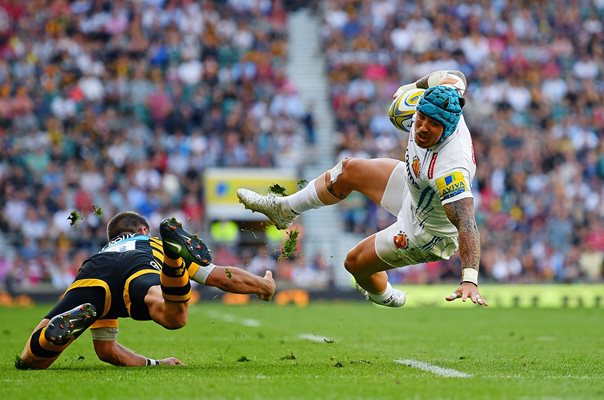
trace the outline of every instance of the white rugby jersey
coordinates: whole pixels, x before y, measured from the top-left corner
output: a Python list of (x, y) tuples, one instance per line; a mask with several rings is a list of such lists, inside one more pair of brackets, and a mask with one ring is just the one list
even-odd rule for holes
[(476, 167), (471, 136), (462, 114), (456, 131), (441, 143), (428, 149), (417, 146), (414, 140), (415, 126), (414, 124), (409, 135), (407, 151), (405, 156), (407, 185), (410, 192), (405, 200), (399, 216), (407, 222), (417, 224), (427, 232), (436, 236), (455, 237), (458, 233), (456, 228), (448, 219), (444, 211), (443, 205), (463, 198), (472, 197), (471, 186), (475, 173)]

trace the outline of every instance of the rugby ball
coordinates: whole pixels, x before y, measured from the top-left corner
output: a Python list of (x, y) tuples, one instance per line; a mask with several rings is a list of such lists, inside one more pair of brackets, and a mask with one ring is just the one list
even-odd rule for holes
[(405, 132), (410, 132), (416, 107), (422, 94), (424, 93), (425, 89), (416, 88), (412, 88), (403, 92), (397, 97), (393, 101), (390, 106), (388, 111), (388, 115), (391, 122), (396, 128)]

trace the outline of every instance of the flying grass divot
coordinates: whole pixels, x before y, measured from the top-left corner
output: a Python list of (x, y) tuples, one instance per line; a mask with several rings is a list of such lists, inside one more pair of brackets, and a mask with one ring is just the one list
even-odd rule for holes
[[(297, 247), (297, 243), (299, 236), (299, 230), (291, 228), (287, 233), (287, 238), (283, 244), (279, 258), (279, 260), (287, 259), (293, 256)], [(281, 196), (287, 196), (286, 189), (282, 186), (278, 184), (274, 184), (269, 187), (269, 193)], [(298, 187), (307, 183), (305, 180), (299, 180), (298, 183)]]
[[(71, 226), (73, 226), (77, 227), (82, 219), (83, 219), (82, 215), (79, 211), (75, 210), (73, 210), (67, 219), (70, 223)], [(103, 214), (103, 212), (102, 208), (92, 205), (93, 213), (95, 216), (100, 218)]]
[(290, 258), (295, 252), (300, 231), (293, 229), (287, 232), (288, 237), (285, 241), (282, 247), (280, 257), (279, 255), (279, 260)]

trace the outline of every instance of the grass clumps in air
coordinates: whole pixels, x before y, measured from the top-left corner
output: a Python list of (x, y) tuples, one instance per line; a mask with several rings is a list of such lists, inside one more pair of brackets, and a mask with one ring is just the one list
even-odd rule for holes
[(93, 205), (93, 212), (95, 216), (100, 217), (103, 215), (103, 210), (99, 207), (97, 207)]
[[(286, 232), (288, 237), (286, 239), (283, 244), (279, 258), (281, 260), (291, 258), (294, 254), (296, 249), (300, 231), (296, 229), (291, 229)], [(268, 188), (269, 193), (276, 195), (283, 196), (287, 196), (286, 189), (282, 186), (278, 184), (273, 184)], [(305, 186), (308, 182), (302, 179), (297, 182), (298, 187), (301, 188)]]
[(287, 196), (286, 189), (286, 188), (278, 184), (274, 184), (269, 187), (269, 193), (282, 196)]
[(73, 211), (72, 211), (67, 219), (70, 221), (70, 225), (73, 226), (77, 226), (81, 220), (82, 218), (81, 214), (77, 211), (75, 210)]
[(283, 245), (281, 249), (281, 253), (279, 258), (280, 260), (287, 259), (293, 256), (297, 247), (298, 238), (300, 233), (300, 231), (296, 229), (292, 229), (286, 232), (288, 236)]
[[(76, 210), (73, 210), (67, 219), (70, 223), (71, 226), (75, 226), (77, 227), (82, 220), (83, 218), (83, 214)], [(103, 212), (102, 208), (92, 205), (92, 211), (95, 216), (99, 218), (103, 216)]]

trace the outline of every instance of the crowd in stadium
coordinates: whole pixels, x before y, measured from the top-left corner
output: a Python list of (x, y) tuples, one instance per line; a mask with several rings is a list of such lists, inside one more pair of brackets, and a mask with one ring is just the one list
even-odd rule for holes
[[(117, 210), (136, 209), (156, 227), (164, 216), (175, 216), (185, 221), (192, 232), (205, 230), (202, 177), (205, 167), (277, 167), (301, 162), (307, 139), (303, 126), (306, 111), (284, 71), (287, 56), (286, 15), (279, 2), (255, 1), (202, 2), (190, 1), (80, 1), (0, 2), (0, 198), (1, 210), (0, 281), (31, 286), (50, 280), (58, 287), (66, 287), (83, 259), (105, 242), (105, 223)], [(82, 219), (67, 220), (75, 209)]]
[[(183, 219), (191, 231), (205, 231), (202, 176), (205, 167), (269, 167), (304, 163), (306, 149), (313, 140), (303, 128), (308, 115), (285, 71), (287, 53), (286, 12), (281, 1), (103, 0), (50, 1), (35, 0), (26, 2), (0, 2), (0, 280), (8, 290), (16, 284), (33, 287), (44, 280), (59, 288), (68, 286), (82, 260), (105, 243), (104, 223), (118, 210), (137, 209), (156, 227), (165, 215)], [(343, 157), (402, 157), (404, 140), (389, 123), (385, 113), (396, 87), (437, 69), (460, 69), (469, 79), (465, 115), (473, 135), (478, 168), (474, 191), (483, 252), (481, 274), (483, 281), (520, 282), (550, 282), (602, 281), (604, 250), (604, 150), (599, 138), (604, 132), (604, 34), (602, 1), (568, 1), (568, 7), (505, 1), (440, 2), (324, 0), (315, 10), (322, 22), (323, 47), (328, 61), (329, 86), (339, 146), (334, 161)], [(221, 246), (214, 251), (217, 263), (256, 266), (268, 262), (300, 286), (326, 286), (329, 267), (322, 258), (275, 261), (273, 254), (244, 252), (232, 246)], [(388, 225), (393, 219), (363, 198), (352, 196), (341, 206), (347, 229), (367, 235)], [(459, 277), (457, 257), (448, 262), (434, 263), (392, 272), (394, 282), (436, 282)], [(82, 215), (78, 221), (68, 219), (75, 209)], [(319, 283), (312, 274), (324, 277)]]

